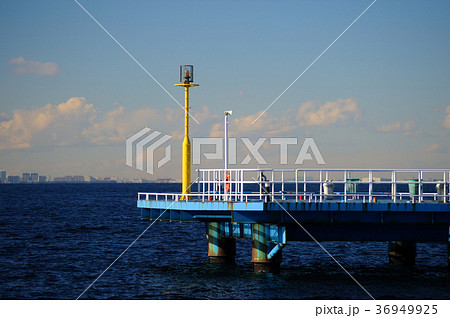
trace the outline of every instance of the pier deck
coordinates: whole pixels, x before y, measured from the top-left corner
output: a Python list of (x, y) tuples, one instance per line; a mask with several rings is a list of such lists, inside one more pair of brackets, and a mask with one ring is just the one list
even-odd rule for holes
[[(220, 246), (218, 242), (238, 238), (246, 238), (258, 241), (262, 236), (264, 248), (257, 248), (264, 253), (263, 261), (257, 257), (251, 260), (255, 263), (265, 263), (271, 261), (270, 252), (276, 253), (289, 241), (377, 241), (418, 242), (441, 241), (450, 245), (450, 199), (448, 192), (450, 174), (448, 170), (351, 170), (301, 170), (291, 171), (295, 177), (287, 180), (288, 173), (284, 170), (200, 170), (196, 186), (196, 191), (185, 197), (178, 193), (139, 193), (137, 205), (141, 210), (141, 219), (177, 222), (205, 222), (208, 226), (208, 237), (215, 237), (218, 241), (209, 245)], [(308, 178), (308, 174), (315, 174), (318, 178)], [(251, 178), (244, 178), (246, 174), (251, 174)], [(409, 176), (407, 180), (398, 176)], [(223, 250), (220, 255), (228, 255)]]
[(426, 241), (447, 241), (449, 237), (450, 215), (450, 204), (429, 203), (387, 202), (368, 203), (356, 202), (328, 202), (316, 203), (283, 201), (279, 202), (234, 202), (170, 201), (138, 200), (138, 207), (142, 209), (141, 218), (145, 219), (178, 222), (215, 222), (231, 224), (267, 224), (282, 226), (288, 226), (290, 230), (288, 240), (312, 240), (306, 235), (302, 235), (302, 229), (296, 224), (298, 222), (315, 233), (316, 240), (355, 240), (359, 241), (372, 240), (376, 241), (403, 240)]

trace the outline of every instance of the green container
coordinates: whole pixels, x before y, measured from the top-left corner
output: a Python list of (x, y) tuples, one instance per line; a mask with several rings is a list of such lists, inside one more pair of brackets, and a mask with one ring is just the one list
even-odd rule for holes
[(412, 195), (419, 195), (419, 179), (408, 179), (408, 182), (411, 182), (408, 184), (409, 188), (409, 194)]
[(361, 180), (358, 178), (347, 178), (346, 188), (346, 192), (349, 193), (354, 193), (358, 191), (358, 182)]

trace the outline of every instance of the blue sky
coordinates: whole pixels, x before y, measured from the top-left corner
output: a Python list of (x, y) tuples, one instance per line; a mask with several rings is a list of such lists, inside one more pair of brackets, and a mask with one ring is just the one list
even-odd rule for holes
[[(372, 1), (95, 1), (79, 0), (83, 6), (179, 101), (183, 101), (183, 90), (172, 85), (178, 82), (179, 64), (194, 64), (195, 82), (201, 85), (191, 91), (192, 112), (201, 124), (191, 123), (194, 137), (221, 137), (223, 110), (233, 109), (230, 125), (230, 135), (237, 138), (280, 137), (314, 138), (329, 168), (448, 168), (450, 164), (448, 139), (450, 131), (450, 26), (448, 1), (395, 1), (379, 0), (252, 126), (252, 121), (365, 9)], [(175, 102), (73, 1), (1, 1), (0, 6), (0, 33), (2, 48), (0, 52), (0, 168), (11, 174), (34, 171), (49, 175), (110, 175), (151, 178), (167, 176), (179, 178), (183, 114)], [(125, 165), (125, 139), (146, 126), (172, 136), (172, 161), (151, 176)], [(266, 144), (262, 149), (271, 166), (277, 166), (278, 149)], [(294, 147), (287, 168), (292, 168), (300, 146)], [(245, 149), (238, 148), (238, 156), (245, 157)], [(207, 165), (221, 167), (222, 160)], [(304, 167), (317, 167), (313, 161)]]

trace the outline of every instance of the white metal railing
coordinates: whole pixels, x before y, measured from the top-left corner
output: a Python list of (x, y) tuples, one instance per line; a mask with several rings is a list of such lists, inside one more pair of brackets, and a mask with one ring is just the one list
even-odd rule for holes
[[(362, 202), (376, 202), (380, 200), (387, 200), (391, 202), (405, 201), (414, 202), (434, 201), (445, 203), (450, 203), (449, 189), (450, 169), (423, 169), (419, 170), (407, 169), (300, 169), (292, 170), (268, 169), (198, 169), (197, 190), (186, 197), (179, 193), (138, 193), (138, 200), (154, 200), (177, 201), (187, 200), (206, 201), (232, 201), (237, 202), (286, 200), (298, 202), (324, 202), (332, 200), (345, 202), (358, 200)], [(423, 192), (425, 187), (429, 192)]]

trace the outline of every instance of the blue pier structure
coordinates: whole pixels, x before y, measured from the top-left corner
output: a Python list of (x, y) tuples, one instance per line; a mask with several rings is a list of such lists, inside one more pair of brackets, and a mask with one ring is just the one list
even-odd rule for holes
[(137, 207), (141, 209), (141, 219), (177, 222), (204, 222), (208, 241), (209, 262), (233, 263), (236, 252), (236, 239), (252, 239), (252, 261), (254, 272), (279, 272), (283, 247), (291, 241), (387, 241), (389, 248), (389, 263), (397, 265), (414, 265), (416, 251), (416, 242), (446, 242), (450, 256), (450, 199), (449, 192), (450, 170), (392, 170), (308, 169), (286, 170), (262, 169), (200, 169), (196, 180), (192, 185), (192, 194), (183, 198), (181, 193), (138, 193)]

